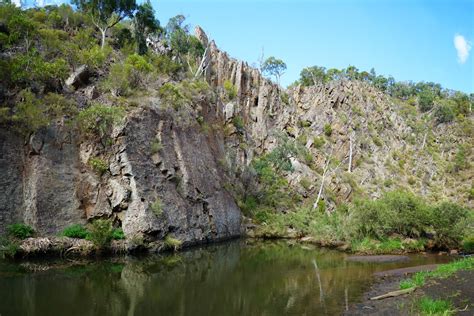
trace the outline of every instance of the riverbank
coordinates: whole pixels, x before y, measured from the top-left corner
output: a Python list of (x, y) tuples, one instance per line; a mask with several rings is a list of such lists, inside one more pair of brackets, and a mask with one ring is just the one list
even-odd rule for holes
[[(364, 294), (361, 302), (350, 306), (343, 315), (423, 315), (427, 314), (456, 315), (472, 315), (474, 308), (474, 287), (474, 257), (467, 257), (449, 264), (439, 265), (428, 265), (387, 271), (375, 273), (375, 277), (379, 280)], [(374, 300), (374, 298), (389, 293), (395, 296)]]
[[(60, 237), (32, 237), (13, 242), (1, 249), (0, 251), (6, 257), (16, 258), (45, 257), (90, 257), (98, 254), (105, 255), (122, 255), (134, 253), (159, 253), (169, 251), (175, 251), (200, 245), (209, 243), (211, 242), (195, 243), (184, 243), (176, 244), (169, 240), (158, 242), (147, 243), (140, 241), (122, 239), (118, 240), (112, 240), (109, 245), (103, 248), (98, 248), (92, 241), (84, 239), (66, 237), (62, 236)], [(430, 249), (423, 247), (412, 247), (408, 245), (420, 244), (414, 241), (397, 243), (399, 242), (391, 240), (384, 243), (365, 243), (365, 247), (355, 247), (352, 245), (360, 245), (361, 242), (348, 243), (342, 242), (330, 242), (316, 239), (310, 236), (299, 237), (294, 235), (289, 234), (286, 236), (258, 236), (254, 235), (241, 237), (241, 238), (251, 240), (292, 240), (299, 243), (312, 245), (323, 248), (334, 249), (346, 253), (364, 257), (376, 255), (399, 255), (430, 252), (442, 255), (458, 255), (459, 249), (444, 250)], [(217, 240), (212, 243), (226, 241), (224, 240)], [(393, 247), (386, 247), (387, 244)]]

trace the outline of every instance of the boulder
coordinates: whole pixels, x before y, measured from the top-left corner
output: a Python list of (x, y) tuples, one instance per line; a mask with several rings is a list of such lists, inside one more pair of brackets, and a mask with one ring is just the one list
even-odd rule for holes
[(87, 66), (88, 65), (81, 65), (72, 73), (71, 74), (65, 82), (68, 87), (72, 87), (75, 89), (77, 89), (82, 86), (85, 86), (88, 82), (91, 74)]

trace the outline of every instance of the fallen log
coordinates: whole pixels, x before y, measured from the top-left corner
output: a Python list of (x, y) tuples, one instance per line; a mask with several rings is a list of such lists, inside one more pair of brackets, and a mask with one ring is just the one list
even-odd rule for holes
[(401, 295), (408, 294), (414, 291), (417, 288), (413, 287), (411, 288), (400, 290), (389, 292), (385, 294), (378, 296), (376, 296), (369, 299), (371, 300), (378, 300), (391, 297), (395, 297)]

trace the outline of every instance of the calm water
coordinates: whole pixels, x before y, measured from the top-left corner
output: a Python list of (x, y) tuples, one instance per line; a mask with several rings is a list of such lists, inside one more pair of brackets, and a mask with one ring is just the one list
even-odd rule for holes
[(359, 300), (363, 292), (369, 287), (374, 272), (395, 268), (446, 261), (447, 257), (433, 256), (413, 256), (411, 262), (383, 264), (351, 263), (345, 260), (346, 254), (305, 245), (288, 243), (287, 241), (263, 242), (234, 241), (186, 251), (176, 255), (134, 257), (96, 261), (42, 261), (15, 263), (0, 261), (0, 315), (194, 315), (337, 315), (345, 309), (346, 304)]

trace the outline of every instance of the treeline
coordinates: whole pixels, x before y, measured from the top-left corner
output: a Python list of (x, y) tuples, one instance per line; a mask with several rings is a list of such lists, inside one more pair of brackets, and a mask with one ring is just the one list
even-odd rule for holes
[[(125, 97), (155, 81), (158, 76), (176, 76), (178, 80), (183, 79), (187, 71), (194, 71), (204, 51), (201, 42), (189, 33), (189, 28), (183, 15), (175, 16), (163, 27), (155, 17), (154, 9), (149, 1), (139, 5), (134, 0), (118, 1), (104, 0), (98, 1), (76, 0), (77, 10), (66, 4), (24, 10), (6, 2), (0, 5), (0, 125), (11, 125), (27, 133), (47, 125), (56, 118), (72, 118), (80, 108), (72, 98), (64, 96), (71, 92), (65, 86), (65, 79), (74, 71), (85, 65), (90, 78), (100, 93), (107, 93), (115, 97)], [(155, 54), (146, 43), (151, 39), (155, 45), (152, 50), (159, 49), (159, 54)]]
[(353, 65), (343, 69), (327, 68), (318, 66), (311, 66), (303, 69), (300, 73), (300, 78), (293, 85), (311, 86), (320, 83), (326, 83), (336, 80), (357, 80), (365, 82), (394, 97), (408, 102), (413, 105), (418, 105), (420, 111), (425, 112), (432, 110), (437, 104), (440, 109), (437, 116), (439, 121), (444, 122), (452, 121), (458, 115), (466, 116), (471, 114), (474, 103), (474, 93), (468, 94), (458, 91), (443, 88), (440, 84), (431, 82), (401, 82), (397, 81), (391, 76), (386, 77), (382, 75), (378, 75), (373, 68), (368, 72), (360, 70)]

